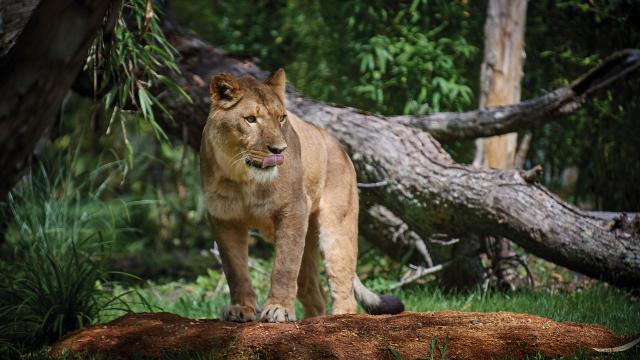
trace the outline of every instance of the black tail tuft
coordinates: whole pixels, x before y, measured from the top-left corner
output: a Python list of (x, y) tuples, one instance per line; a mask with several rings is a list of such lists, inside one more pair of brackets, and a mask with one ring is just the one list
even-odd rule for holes
[(390, 314), (396, 314), (400, 313), (404, 311), (404, 305), (399, 298), (389, 295), (379, 295), (379, 303), (375, 305), (363, 306), (368, 313), (373, 315)]

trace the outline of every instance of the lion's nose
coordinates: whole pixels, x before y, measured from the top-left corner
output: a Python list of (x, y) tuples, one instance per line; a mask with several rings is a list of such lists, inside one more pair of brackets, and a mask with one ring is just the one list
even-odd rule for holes
[(269, 151), (274, 154), (279, 154), (283, 152), (287, 147), (286, 145), (282, 146), (267, 146)]

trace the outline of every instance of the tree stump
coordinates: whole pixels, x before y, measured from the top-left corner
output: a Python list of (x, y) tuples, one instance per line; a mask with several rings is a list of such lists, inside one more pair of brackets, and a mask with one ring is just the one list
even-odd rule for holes
[[(624, 339), (601, 325), (558, 322), (538, 316), (505, 312), (485, 313), (444, 311), (420, 313), (407, 312), (390, 316), (375, 316), (358, 314), (318, 317), (290, 323), (233, 323), (216, 320), (194, 320), (167, 313), (145, 313), (129, 314), (103, 325), (91, 326), (75, 332), (53, 345), (51, 352), (55, 357), (65, 350), (74, 354), (100, 354), (122, 358), (158, 358), (164, 355), (186, 353), (209, 355), (214, 358), (250, 359), (393, 359), (395, 354), (404, 359), (428, 358), (432, 352), (438, 358), (447, 338), (446, 359), (464, 359), (521, 358), (526, 354), (540, 353), (549, 356), (569, 355), (583, 349), (589, 352), (594, 347), (613, 347), (625, 343)], [(437, 340), (437, 346), (431, 347), (432, 340)]]

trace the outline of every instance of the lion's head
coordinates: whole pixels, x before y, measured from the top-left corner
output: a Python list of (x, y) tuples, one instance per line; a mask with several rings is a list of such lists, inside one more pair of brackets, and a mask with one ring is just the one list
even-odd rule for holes
[(259, 181), (271, 181), (277, 176), (277, 167), (285, 162), (287, 145), (286, 139), (289, 128), (285, 106), (285, 89), (286, 79), (285, 72), (281, 69), (263, 82), (249, 76), (236, 78), (228, 74), (215, 74), (210, 83), (212, 105), (208, 120), (210, 135), (209, 141), (213, 141), (218, 162), (234, 177), (244, 177), (248, 175)]

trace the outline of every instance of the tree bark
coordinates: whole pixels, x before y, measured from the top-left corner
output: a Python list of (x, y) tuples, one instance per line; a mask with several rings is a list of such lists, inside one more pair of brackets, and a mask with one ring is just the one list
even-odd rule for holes
[[(502, 0), (491, 0), (488, 6), (485, 30), (484, 60), (481, 67), (479, 108), (483, 108), (508, 105), (520, 102), (520, 82), (523, 75), (524, 45), (524, 35), (527, 1), (523, 0), (510, 1)], [(517, 133), (508, 133), (506, 134), (478, 140), (483, 142), (480, 165), (497, 169), (513, 169), (517, 143)]]
[[(472, 233), (507, 237), (537, 255), (569, 268), (620, 286), (638, 286), (640, 282), (640, 233), (629, 226), (610, 227), (606, 220), (592, 216), (562, 201), (538, 184), (529, 184), (516, 170), (502, 171), (474, 168), (455, 163), (433, 137), (417, 128), (406, 126), (403, 122), (351, 108), (332, 105), (307, 99), (290, 87), (288, 91), (288, 109), (300, 117), (327, 130), (342, 142), (354, 162), (360, 182), (384, 182), (382, 186), (361, 189), (361, 201), (363, 212), (374, 204), (383, 205), (404, 221), (418, 236), (426, 238), (435, 233), (446, 233), (456, 237)], [(168, 24), (165, 32), (181, 54), (180, 64), (184, 75), (179, 80), (195, 101), (191, 106), (179, 98), (164, 94), (163, 102), (174, 113), (175, 123), (168, 122), (163, 126), (177, 134), (182, 134), (182, 127), (187, 127), (188, 141), (195, 149), (199, 147), (201, 131), (209, 110), (208, 81), (214, 73), (227, 72), (238, 76), (246, 74), (264, 78), (266, 74), (250, 62), (235, 60), (194, 36)], [(447, 260), (446, 256), (431, 246), (430, 251), (435, 264)], [(590, 84), (600, 84), (602, 77), (590, 77)]]
[[(481, 109), (491, 107), (508, 105), (520, 102), (521, 93), (520, 84), (523, 74), (524, 50), (524, 40), (527, 0), (490, 0), (487, 10), (484, 34), (484, 58), (481, 68), (479, 105)], [(492, 137), (476, 139), (476, 153), (474, 165), (496, 169), (514, 169), (517, 143), (517, 132)], [(489, 257), (492, 263), (492, 272), (501, 288), (513, 288), (512, 280), (515, 276), (514, 270), (500, 265), (502, 260), (514, 255), (508, 239), (489, 236), (484, 239)]]
[[(9, 32), (14, 35), (1, 38), (4, 45), (9, 46), (14, 40), (16, 34), (20, 34), (12, 47), (0, 61), (0, 150), (0, 166), (3, 170), (0, 179), (0, 200), (4, 197), (19, 178), (35, 148), (37, 142), (52, 124), (63, 99), (86, 60), (87, 52), (108, 11), (118, 11), (119, 1), (97, 1), (93, 2), (66, 0), (41, 1), (35, 8), (22, 31), (23, 20), (34, 1), (24, 1), (25, 10), (16, 21), (8, 24), (14, 27)], [(12, 14), (17, 14), (20, 9), (16, 8)]]
[(19, 2), (11, 0), (0, 0), (0, 58), (4, 57), (8, 51), (12, 48), (16, 40), (22, 31), (31, 14), (40, 1), (38, 0), (24, 0)]

